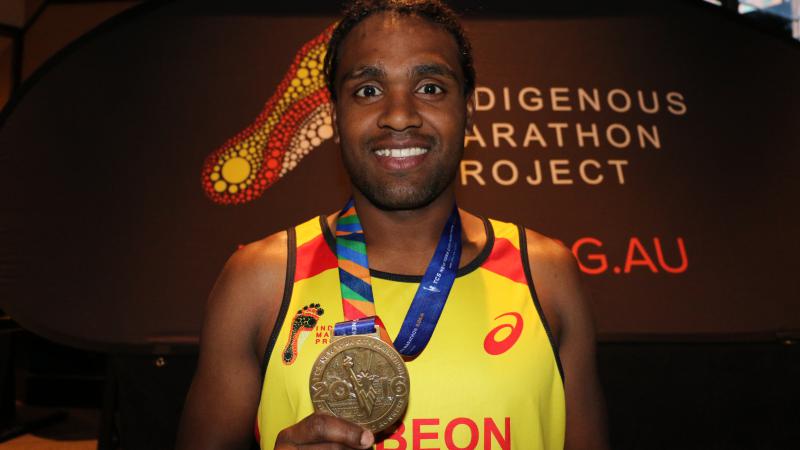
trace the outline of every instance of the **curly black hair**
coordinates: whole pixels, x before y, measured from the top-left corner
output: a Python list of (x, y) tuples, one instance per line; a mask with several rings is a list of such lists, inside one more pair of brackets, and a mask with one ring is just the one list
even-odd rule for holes
[(458, 47), (459, 55), (459, 60), (464, 78), (464, 95), (466, 96), (472, 92), (475, 86), (475, 72), (471, 46), (457, 15), (453, 10), (442, 2), (437, 0), (354, 0), (344, 7), (342, 19), (338, 23), (332, 32), (328, 45), (324, 63), (324, 70), (327, 86), (334, 101), (338, 98), (334, 82), (339, 59), (339, 51), (341, 44), (345, 38), (354, 27), (368, 17), (376, 13), (387, 12), (419, 17), (441, 26), (453, 36)]

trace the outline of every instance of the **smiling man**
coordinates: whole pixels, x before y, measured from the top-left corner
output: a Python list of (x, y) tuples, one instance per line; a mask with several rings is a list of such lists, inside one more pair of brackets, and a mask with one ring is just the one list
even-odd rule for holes
[(261, 448), (292, 449), (332, 448), (441, 449), (603, 449), (607, 447), (602, 397), (595, 372), (593, 328), (574, 258), (563, 246), (535, 232), (503, 222), (481, 218), (456, 207), (454, 181), (464, 149), (464, 133), (470, 126), (475, 78), (470, 47), (453, 12), (436, 1), (365, 1), (352, 4), (334, 31), (326, 58), (326, 72), (334, 106), (334, 122), (344, 164), (352, 185), (352, 199), (341, 212), (320, 217), (242, 248), (230, 258), (210, 297), (203, 330), (199, 366), (187, 400), (179, 436), (179, 449), (248, 449), (254, 429)]

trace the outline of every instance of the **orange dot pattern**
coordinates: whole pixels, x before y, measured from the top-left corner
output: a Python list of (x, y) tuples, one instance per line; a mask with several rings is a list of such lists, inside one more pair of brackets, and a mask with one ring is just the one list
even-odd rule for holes
[(261, 196), (264, 191), (297, 166), (301, 159), (332, 136), (330, 95), (325, 84), (323, 65), (326, 48), (333, 26), (333, 24), (299, 49), (285, 76), (254, 122), (207, 157), (202, 170), (202, 183), (205, 194), (215, 203), (225, 205), (236, 205), (251, 201)]
[(331, 122), (331, 111), (332, 107), (328, 102), (319, 106), (301, 125), (298, 130), (292, 137), (281, 168), (280, 176), (284, 175), (295, 168), (302, 158), (307, 155), (324, 141), (331, 138), (333, 134), (333, 130)]

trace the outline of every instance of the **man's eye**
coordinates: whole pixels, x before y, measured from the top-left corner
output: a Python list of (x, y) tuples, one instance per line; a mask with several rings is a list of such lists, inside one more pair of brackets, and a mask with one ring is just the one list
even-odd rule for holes
[(374, 86), (369, 85), (359, 88), (354, 94), (358, 97), (370, 97), (378, 95), (381, 93), (380, 89)]
[(422, 86), (418, 89), (419, 94), (420, 93), (430, 95), (434, 95), (443, 93), (444, 91), (441, 87), (435, 84), (426, 84)]

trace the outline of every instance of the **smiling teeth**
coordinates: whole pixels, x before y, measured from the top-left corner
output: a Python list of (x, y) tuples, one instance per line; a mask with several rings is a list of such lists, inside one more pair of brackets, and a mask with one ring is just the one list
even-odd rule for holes
[(397, 158), (402, 158), (415, 156), (422, 155), (427, 153), (428, 149), (417, 147), (412, 147), (410, 148), (388, 149), (384, 149), (376, 150), (375, 153), (377, 156)]

